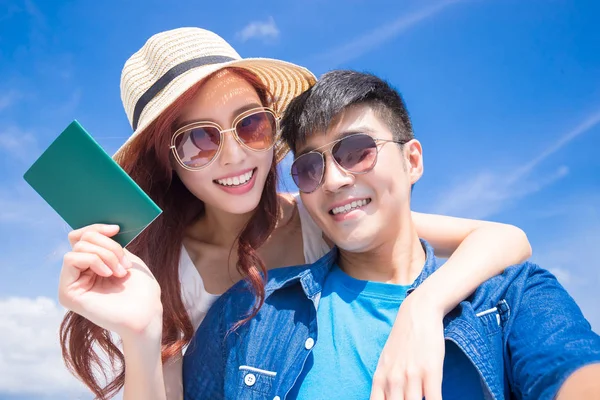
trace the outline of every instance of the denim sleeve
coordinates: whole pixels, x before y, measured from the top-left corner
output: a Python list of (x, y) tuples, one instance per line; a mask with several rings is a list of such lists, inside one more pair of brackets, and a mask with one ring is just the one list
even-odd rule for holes
[(575, 302), (551, 273), (533, 265), (524, 279), (519, 303), (514, 305), (515, 309), (507, 339), (507, 361), (508, 377), (513, 391), (518, 399), (554, 399), (560, 388), (569, 376), (578, 369), (588, 364), (600, 362), (600, 337), (592, 331), (590, 325)]
[(224, 341), (223, 326), (223, 311), (222, 302), (217, 301), (211, 308), (195, 334), (185, 353), (183, 364), (183, 384), (185, 400), (224, 399), (225, 362), (223, 345)]

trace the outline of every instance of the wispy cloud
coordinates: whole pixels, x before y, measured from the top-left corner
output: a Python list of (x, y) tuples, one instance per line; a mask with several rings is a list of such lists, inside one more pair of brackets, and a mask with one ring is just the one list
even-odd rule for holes
[(15, 90), (10, 90), (6, 92), (1, 94), (0, 95), (0, 112), (14, 105), (18, 100), (22, 98), (22, 94), (19, 92)]
[[(0, 186), (0, 237), (6, 228), (6, 232), (18, 230), (33, 231), (36, 237), (43, 237), (40, 235), (48, 233), (66, 238), (67, 233), (70, 229), (66, 223), (62, 219), (34, 190), (19, 176), (16, 181), (4, 181), (2, 186)], [(49, 240), (45, 236), (44, 240)]]
[(0, 12), (0, 21), (3, 21), (8, 20), (21, 11), (19, 7), (15, 4), (11, 3), (6, 4), (6, 1), (3, 5), (2, 9)]
[(4, 129), (0, 128), (0, 152), (3, 152), (16, 159), (22, 162), (27, 162), (31, 160), (33, 155), (39, 154), (37, 141), (33, 134), (25, 130), (15, 126), (10, 126)]
[(279, 37), (280, 32), (272, 16), (265, 21), (254, 21), (250, 23), (237, 33), (237, 37), (243, 42), (245, 42), (251, 39), (260, 39), (266, 42), (276, 39)]
[(46, 28), (47, 26), (46, 18), (37, 6), (34, 1), (30, 0), (25, 0), (24, 2), (25, 10), (32, 20), (41, 27)]
[(543, 161), (555, 153), (576, 138), (596, 127), (600, 122), (600, 109), (590, 115), (574, 128), (565, 134), (531, 161), (520, 168), (509, 178), (509, 181), (516, 181), (527, 175)]
[(55, 109), (52, 109), (52, 113), (55, 115), (65, 115), (69, 117), (72, 117), (78, 108), (81, 102), (82, 96), (82, 92), (81, 88), (75, 88), (71, 93), (67, 99), (62, 103), (57, 105)]
[(512, 173), (485, 170), (479, 172), (473, 176), (462, 177), (459, 184), (442, 193), (431, 212), (475, 218), (486, 218), (500, 211), (517, 200), (537, 192), (563, 178), (568, 175), (570, 169), (566, 166), (561, 166), (551, 173), (535, 179), (531, 178), (533, 171), (545, 160), (575, 139), (600, 125), (600, 111), (595, 111), (574, 128), (564, 134), (538, 155)]
[(541, 266), (550, 270), (575, 299), (596, 332), (600, 332), (600, 310), (598, 306), (598, 287), (600, 287), (600, 259), (596, 256), (595, 252), (600, 241), (600, 194), (588, 193), (578, 193), (564, 199), (555, 208), (555, 213), (541, 217), (538, 223), (552, 227), (549, 232), (540, 233), (536, 236), (531, 237), (534, 253), (532, 260)]
[(438, 14), (450, 6), (459, 3), (467, 1), (465, 0), (445, 0), (436, 3), (428, 7), (423, 8), (401, 16), (389, 23), (371, 31), (349, 42), (328, 51), (315, 56), (314, 60), (320, 64), (325, 65), (326, 69), (330, 69), (358, 58), (402, 33), (424, 21)]

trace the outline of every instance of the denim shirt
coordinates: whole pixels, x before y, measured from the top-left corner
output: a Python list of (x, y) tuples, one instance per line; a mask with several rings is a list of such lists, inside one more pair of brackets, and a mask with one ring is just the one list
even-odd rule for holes
[[(445, 340), (454, 342), (474, 365), (483, 383), (486, 399), (553, 399), (570, 374), (587, 364), (600, 363), (600, 337), (592, 331), (577, 305), (552, 274), (534, 264), (528, 262), (507, 269), (503, 274), (488, 280), (443, 319)], [(337, 250), (333, 249), (314, 264), (270, 270), (265, 290), (265, 303), (253, 319), (236, 328), (236, 323), (247, 317), (255, 298), (244, 281), (238, 283), (216, 301), (196, 333), (184, 356), (183, 375), (185, 400), (224, 399), (280, 400), (285, 398), (299, 377), (309, 353), (318, 340), (317, 309), (325, 277), (337, 260)], [(439, 267), (430, 246), (423, 242), (427, 257), (422, 271), (409, 290), (409, 294)]]

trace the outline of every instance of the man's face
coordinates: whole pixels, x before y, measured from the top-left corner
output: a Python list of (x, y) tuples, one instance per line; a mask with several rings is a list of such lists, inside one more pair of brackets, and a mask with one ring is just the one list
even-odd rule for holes
[(402, 215), (410, 217), (410, 199), (411, 185), (418, 180), (422, 172), (421, 145), (415, 140), (409, 142), (402, 150), (397, 143), (377, 141), (378, 152), (376, 164), (369, 172), (362, 174), (354, 174), (339, 167), (331, 155), (329, 143), (334, 141), (351, 133), (366, 133), (374, 138), (392, 140), (392, 133), (385, 123), (379, 119), (370, 107), (363, 105), (348, 107), (335, 123), (331, 125), (325, 134), (317, 133), (308, 137), (305, 143), (295, 149), (298, 156), (314, 149), (325, 154), (325, 170), (321, 186), (311, 193), (301, 193), (301, 198), (308, 212), (323, 231), (340, 249), (353, 252), (365, 252), (375, 248), (399, 233)]

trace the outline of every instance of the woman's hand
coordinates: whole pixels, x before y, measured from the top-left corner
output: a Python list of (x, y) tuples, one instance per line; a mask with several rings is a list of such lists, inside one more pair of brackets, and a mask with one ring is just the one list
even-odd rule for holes
[(443, 309), (420, 295), (420, 291), (416, 290), (404, 300), (399, 310), (396, 321), (380, 357), (374, 377), (370, 400), (422, 400), (423, 396), (428, 400), (442, 400), (441, 388), (445, 350), (443, 319), (444, 314)]
[(65, 254), (59, 284), (59, 301), (65, 307), (89, 320), (100, 327), (119, 334), (123, 338), (135, 337), (141, 334), (147, 334), (151, 331), (160, 337), (162, 321), (162, 305), (160, 299), (160, 287), (152, 274), (143, 261), (126, 250), (111, 238), (119, 231), (119, 226), (95, 224), (73, 231), (68, 235), (72, 251)]

